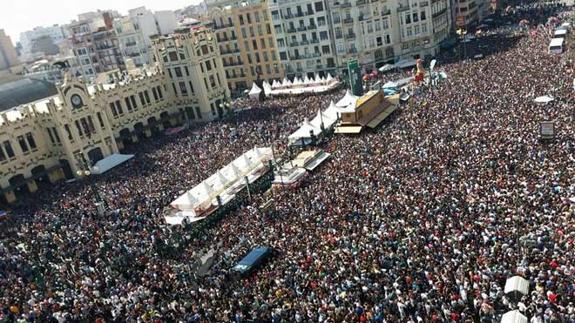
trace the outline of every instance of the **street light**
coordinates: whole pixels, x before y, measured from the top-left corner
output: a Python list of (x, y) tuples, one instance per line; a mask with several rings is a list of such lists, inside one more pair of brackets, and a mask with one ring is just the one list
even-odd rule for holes
[(467, 30), (460, 28), (461, 29), (457, 29), (456, 33), (461, 37), (463, 45), (463, 60), (466, 59), (466, 41), (465, 37), (467, 33)]

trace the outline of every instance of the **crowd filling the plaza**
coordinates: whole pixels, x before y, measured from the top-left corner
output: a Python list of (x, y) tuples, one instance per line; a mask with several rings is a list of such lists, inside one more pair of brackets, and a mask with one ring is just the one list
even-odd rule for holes
[[(20, 321), (53, 322), (496, 322), (501, 314), (515, 309), (534, 322), (575, 322), (575, 113), (572, 80), (574, 73), (570, 50), (560, 55), (547, 53), (552, 26), (546, 25), (550, 15), (567, 19), (555, 6), (526, 5), (502, 19), (505, 23), (480, 32), (475, 40), (465, 43), (465, 60), (461, 60), (461, 45), (438, 56), (438, 68), (449, 76), (432, 89), (424, 85), (414, 91), (410, 101), (395, 112), (379, 127), (356, 135), (335, 135), (317, 144), (332, 156), (295, 189), (274, 191), (272, 208), (260, 208), (268, 197), (254, 193), (246, 203), (201, 231), (194, 230), (195, 223), (175, 226), (165, 224), (165, 208), (178, 197), (250, 149), (274, 145), (277, 154), (286, 156), (288, 138), (302, 123), (344, 96), (345, 88), (326, 94), (278, 97), (261, 102), (245, 99), (233, 103), (239, 111), (232, 117), (209, 124), (193, 126), (174, 135), (151, 138), (126, 149), (136, 157), (93, 180), (109, 212), (99, 214), (94, 204), (94, 187), (83, 182), (64, 183), (32, 196), (10, 211), (11, 218), (0, 222), (0, 322)], [(233, 271), (234, 266), (256, 247), (270, 248), (272, 256), (257, 269), (242, 276)], [(529, 281), (529, 293), (512, 297), (504, 292), (506, 279), (518, 275)], [(555, 121), (555, 139), (545, 143), (538, 140), (541, 120)], [(406, 77), (402, 71), (379, 75), (381, 83)], [(533, 100), (545, 94), (555, 99), (547, 104)], [(521, 20), (529, 20), (529, 26), (517, 26)], [(482, 60), (470, 59), (481, 52)]]

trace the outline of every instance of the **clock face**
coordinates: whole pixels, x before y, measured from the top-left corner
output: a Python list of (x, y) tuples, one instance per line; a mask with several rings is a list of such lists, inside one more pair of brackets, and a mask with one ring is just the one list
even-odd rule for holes
[(78, 108), (83, 106), (83, 102), (81, 97), (79, 95), (75, 94), (71, 96), (71, 101), (73, 108)]

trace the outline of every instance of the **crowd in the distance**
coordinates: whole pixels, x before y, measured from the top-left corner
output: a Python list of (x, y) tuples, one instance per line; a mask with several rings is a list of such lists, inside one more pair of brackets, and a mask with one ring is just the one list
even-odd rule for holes
[[(0, 257), (0, 321), (73, 322), (217, 322), (496, 322), (497, 314), (517, 308), (534, 322), (575, 322), (575, 127), (570, 52), (555, 56), (547, 53), (548, 35), (499, 30), (466, 44), (468, 51), (490, 51), (483, 59), (439, 65), (449, 77), (431, 90), (422, 91), (378, 129), (355, 136), (337, 136), (323, 146), (333, 158), (308, 177), (301, 188), (275, 192), (272, 212), (260, 209), (265, 197), (254, 195), (250, 204), (231, 214), (199, 236), (190, 235), (187, 227), (164, 225), (162, 209), (180, 194), (255, 145), (283, 145), (305, 116), (311, 117), (344, 94), (340, 92), (329, 95), (276, 99), (262, 103), (244, 102), (242, 107), (255, 106), (230, 119), (189, 129), (175, 136), (156, 138), (129, 148), (137, 157), (96, 181), (111, 213), (97, 216), (90, 187), (81, 183), (65, 184), (31, 198), (27, 206), (14, 211), (18, 219), (1, 224)], [(238, 280), (229, 269), (255, 246), (271, 246), (278, 254), (256, 272)], [(531, 281), (530, 293), (515, 301), (502, 292), (506, 279), (517, 274)], [(539, 121), (555, 120), (556, 139), (548, 144), (539, 141)], [(215, 250), (214, 264), (205, 275), (197, 272), (198, 258), (210, 249)], [(535, 97), (548, 94), (557, 100), (546, 105), (533, 103)], [(534, 7), (520, 14), (533, 14)], [(513, 17), (515, 22), (524, 17), (518, 14)]]

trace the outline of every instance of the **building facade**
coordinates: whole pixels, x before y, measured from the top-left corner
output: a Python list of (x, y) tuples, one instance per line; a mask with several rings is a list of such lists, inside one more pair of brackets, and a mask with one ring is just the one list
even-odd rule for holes
[(168, 77), (168, 89), (174, 97), (174, 103), (180, 111), (185, 111), (186, 116), (192, 121), (208, 121), (224, 117), (230, 110), (228, 103), (230, 96), (221, 56), (215, 35), (212, 30), (202, 27), (191, 30), (187, 28), (177, 30), (172, 36), (157, 36), (152, 38), (154, 59)]
[(218, 7), (210, 7), (208, 14), (208, 24), (215, 32), (224, 67), (229, 89), (234, 92), (239, 93), (243, 90), (251, 88), (253, 81), (279, 79), (284, 76), (283, 67), (279, 58), (276, 37), (267, 2), (254, 1)]
[(21, 56), (25, 61), (29, 61), (35, 57), (34, 53), (38, 50), (34, 45), (37, 47), (37, 43), (39, 39), (46, 39), (47, 36), (52, 41), (53, 45), (59, 46), (62, 43), (67, 40), (67, 26), (54, 25), (47, 27), (36, 27), (31, 30), (24, 32), (20, 34), (20, 44), (22, 45), (22, 49)]
[(86, 81), (90, 81), (94, 80), (97, 74), (115, 69), (122, 68), (124, 64), (121, 53), (119, 41), (113, 29), (113, 17), (111, 13), (102, 11), (101, 16), (93, 16), (97, 13), (83, 14), (91, 19), (77, 21), (70, 23), (70, 43), (74, 56), (76, 56), (78, 64), (75, 77), (81, 77)]
[(167, 35), (172, 34), (177, 26), (177, 21), (174, 12), (170, 11), (162, 11), (154, 13), (144, 7), (139, 7), (129, 11), (129, 15), (115, 20), (114, 25), (115, 32), (118, 38), (121, 52), (124, 57), (131, 58), (136, 66), (140, 67), (151, 62), (150, 55), (151, 37), (155, 35)]
[(9, 69), (12, 67), (19, 65), (18, 57), (15, 49), (9, 36), (5, 33), (3, 29), (0, 29), (0, 71)]
[(58, 89), (57, 95), (22, 105), (0, 113), (0, 189), (5, 203), (13, 202), (21, 195), (32, 193), (48, 183), (76, 177), (79, 171), (114, 153), (121, 151), (123, 147), (167, 128), (190, 122), (207, 122), (228, 114), (226, 79), (215, 38), (211, 31), (204, 29), (193, 31), (182, 31), (169, 37), (158, 37), (153, 40), (153, 51), (159, 63), (153, 71), (147, 71), (139, 77), (116, 79), (113, 83), (90, 85), (68, 74)]
[(337, 67), (337, 55), (335, 51), (334, 35), (329, 15), (327, 1), (321, 0), (272, 0), (269, 4), (275, 31), (280, 58), (287, 76), (292, 77), (296, 75), (307, 75), (312, 76), (316, 71), (321, 75), (335, 72)]

